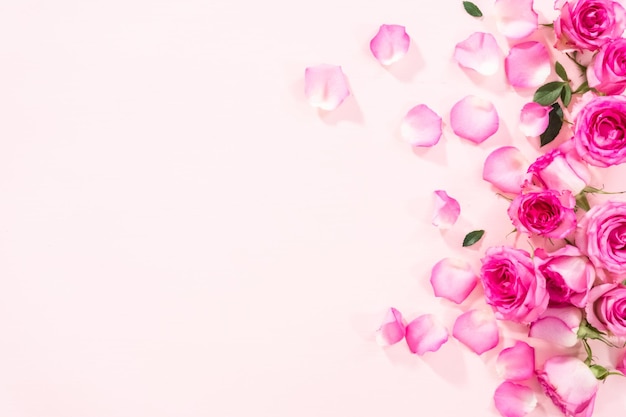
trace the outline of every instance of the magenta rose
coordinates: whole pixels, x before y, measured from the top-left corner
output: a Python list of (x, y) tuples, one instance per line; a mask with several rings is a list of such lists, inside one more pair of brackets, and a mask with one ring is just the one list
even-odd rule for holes
[(561, 1), (560, 14), (554, 22), (554, 28), (557, 39), (556, 48), (564, 50), (570, 49), (587, 50), (593, 51), (609, 41), (621, 37), (626, 27), (626, 11), (617, 1), (607, 0), (574, 0), (565, 2)]
[(594, 57), (587, 70), (587, 78), (590, 87), (594, 88), (598, 91), (610, 95), (621, 94), (626, 88), (626, 39), (621, 38), (611, 41), (603, 45)]
[(575, 195), (579, 193), (586, 187), (590, 180), (590, 173), (588, 168), (575, 151), (573, 141), (568, 141), (557, 148), (539, 157), (528, 169), (528, 176), (523, 188), (531, 190), (532, 186), (559, 191), (570, 191)]
[(510, 247), (502, 246), (500, 247), (492, 247), (487, 250), (486, 255), (482, 260), (482, 265), (480, 277), (484, 289), (486, 301), (494, 309), (497, 318), (510, 320), (522, 323), (528, 323), (533, 321), (546, 310), (549, 299), (545, 281), (542, 276), (535, 274), (533, 262), (528, 252)]
[(589, 323), (597, 329), (604, 332), (607, 331), (616, 336), (626, 336), (626, 286), (619, 284), (602, 284), (595, 287), (590, 291), (588, 303), (586, 307), (586, 317)]
[(577, 153), (590, 164), (601, 167), (605, 167), (620, 164), (626, 161), (626, 97), (620, 96), (601, 96), (591, 99), (576, 115), (574, 126), (574, 141)]
[(555, 238), (564, 238), (574, 230), (576, 226), (576, 216), (574, 209), (576, 203), (574, 198), (568, 190), (561, 193), (551, 190), (545, 190), (543, 191), (526, 193), (518, 195), (512, 202), (508, 210), (508, 214), (517, 230), (533, 235)]

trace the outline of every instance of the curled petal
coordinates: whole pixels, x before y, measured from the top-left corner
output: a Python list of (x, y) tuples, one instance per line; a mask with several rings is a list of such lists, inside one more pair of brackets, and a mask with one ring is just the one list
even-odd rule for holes
[(501, 56), (501, 52), (493, 35), (481, 32), (477, 32), (472, 34), (465, 40), (457, 44), (455, 48), (454, 57), (460, 66), (471, 69), (483, 75), (494, 75), (498, 70), (500, 66)]
[(494, 8), (498, 30), (507, 38), (520, 39), (530, 35), (538, 28), (538, 15), (533, 9), (533, 0), (496, 0)]
[(323, 64), (312, 67), (305, 68), (305, 95), (310, 104), (315, 107), (328, 111), (336, 109), (350, 94), (346, 77), (342, 70), (341, 66), (336, 66)]
[(526, 343), (521, 341), (517, 341), (514, 346), (502, 350), (499, 355), (496, 362), (496, 370), (499, 376), (505, 380), (520, 381), (529, 379), (534, 375), (535, 367), (535, 353), (534, 348), (530, 346)]
[(442, 120), (440, 116), (423, 103), (412, 108), (405, 116), (401, 126), (401, 134), (402, 138), (413, 146), (426, 147), (433, 146), (439, 142), (442, 134)]
[(457, 200), (451, 197), (443, 190), (434, 190), (435, 199), (434, 216), (433, 214), (432, 224), (441, 229), (449, 229), (457, 220), (460, 214), (460, 206)]
[(529, 41), (513, 46), (505, 60), (505, 70), (508, 81), (513, 87), (528, 88), (534, 88), (540, 86), (547, 78), (550, 74), (551, 70), (550, 57), (548, 52), (544, 45), (535, 41)]
[(421, 355), (429, 351), (437, 351), (448, 339), (448, 332), (444, 326), (438, 322), (432, 314), (425, 314), (417, 318), (409, 323), (406, 328), (406, 341), (411, 352)]
[(386, 314), (383, 322), (376, 333), (376, 337), (377, 343), (381, 346), (389, 346), (397, 343), (405, 337), (405, 327), (406, 325), (401, 313), (396, 308), (390, 308)]
[(543, 106), (534, 102), (527, 103), (522, 109), (520, 116), (520, 129), (525, 136), (530, 137), (536, 137), (544, 133), (548, 126), (549, 122), (549, 113), (551, 109), (551, 106)]
[(520, 150), (511, 146), (506, 146), (494, 150), (485, 160), (483, 171), (483, 179), (490, 183), (505, 193), (520, 193), (521, 189), (529, 164), (527, 160)]
[(494, 394), (494, 400), (496, 408), (503, 417), (522, 417), (534, 410), (537, 404), (537, 400), (533, 390), (528, 387), (511, 382), (505, 381), (497, 388)]
[(492, 313), (478, 310), (471, 310), (457, 317), (453, 329), (453, 336), (477, 354), (481, 354), (495, 347), (499, 341), (498, 327), (495, 318)]
[(476, 143), (481, 143), (494, 134), (495, 134), (499, 126), (499, 117), (494, 105), (490, 101), (474, 96), (467, 96), (455, 104), (451, 109), (450, 120), (451, 127), (456, 135)]
[(475, 287), (477, 283), (477, 277), (471, 269), (470, 265), (465, 261), (457, 259), (448, 258), (444, 258), (434, 266), (431, 273), (430, 282), (434, 290), (435, 296), (445, 298), (459, 304), (464, 301)]
[(529, 336), (546, 340), (552, 344), (556, 344), (567, 347), (575, 346), (578, 341), (577, 335), (565, 322), (558, 318), (554, 317), (545, 317), (537, 320), (530, 325)]
[(375, 58), (383, 65), (390, 65), (401, 59), (408, 51), (410, 43), (410, 38), (406, 32), (404, 26), (396, 25), (390, 25), (382, 24), (378, 32), (370, 42), (370, 48)]

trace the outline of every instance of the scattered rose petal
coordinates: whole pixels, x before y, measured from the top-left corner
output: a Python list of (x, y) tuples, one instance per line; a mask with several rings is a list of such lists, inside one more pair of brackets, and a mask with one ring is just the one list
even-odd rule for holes
[(573, 307), (563, 307), (559, 308), (548, 308), (535, 322), (531, 323), (529, 331), (529, 337), (538, 338), (545, 340), (553, 344), (557, 344), (561, 346), (572, 347), (578, 343), (577, 332), (581, 322), (582, 316), (580, 309)]
[(305, 96), (311, 105), (328, 111), (336, 109), (350, 94), (346, 77), (342, 70), (341, 66), (336, 66), (323, 64), (317, 66), (305, 68)]
[(390, 25), (382, 24), (378, 32), (370, 43), (370, 48), (375, 58), (383, 65), (390, 65), (401, 59), (408, 51), (410, 43), (410, 38), (406, 32), (404, 26), (396, 25)]
[(494, 150), (485, 160), (483, 171), (483, 179), (505, 193), (512, 193), (516, 194), (520, 193), (521, 189), (529, 164), (527, 160), (520, 150), (511, 146), (506, 146)]
[(537, 404), (537, 400), (533, 390), (528, 387), (511, 382), (505, 381), (497, 388), (494, 394), (494, 400), (496, 408), (503, 417), (522, 417), (534, 410)]
[(464, 138), (476, 143), (481, 143), (497, 132), (499, 125), (499, 117), (494, 105), (490, 101), (471, 95), (460, 100), (452, 107), (450, 117), (450, 122), (452, 129), (457, 136)]
[(400, 312), (394, 308), (390, 308), (387, 312), (382, 324), (376, 333), (376, 337), (377, 343), (381, 346), (389, 346), (399, 342), (405, 337), (405, 328), (406, 324)]
[(433, 146), (439, 142), (442, 134), (442, 120), (440, 116), (423, 103), (412, 108), (405, 116), (401, 126), (401, 134), (402, 138), (413, 146), (426, 147)]
[(543, 106), (535, 102), (528, 103), (522, 108), (520, 116), (520, 129), (525, 136), (530, 137), (536, 137), (544, 133), (548, 126), (549, 122), (549, 113), (551, 110), (551, 106)]
[(457, 317), (453, 329), (453, 336), (477, 354), (481, 354), (497, 346), (499, 339), (498, 327), (495, 318), (491, 312), (480, 310), (471, 310)]
[(496, 0), (494, 8), (498, 30), (505, 36), (512, 39), (520, 39), (530, 35), (538, 28), (538, 15), (533, 9), (533, 0)]
[(498, 374), (502, 379), (514, 381), (520, 381), (529, 379), (534, 375), (535, 367), (535, 353), (534, 348), (522, 341), (517, 341), (514, 346), (502, 350), (498, 356), (496, 363), (496, 370)]
[(434, 191), (435, 198), (434, 213), (432, 221), (433, 225), (441, 229), (449, 229), (457, 220), (460, 214), (460, 206), (457, 200), (451, 197), (443, 190)]
[(505, 60), (505, 70), (508, 81), (513, 87), (526, 88), (535, 88), (540, 86), (547, 78), (550, 74), (551, 70), (550, 56), (544, 45), (535, 41), (529, 41), (513, 46)]
[(444, 258), (434, 266), (431, 273), (430, 282), (434, 290), (435, 296), (445, 298), (459, 304), (464, 301), (475, 287), (477, 283), (477, 277), (467, 262), (462, 260), (449, 258)]
[(494, 75), (498, 70), (500, 66), (501, 56), (501, 52), (495, 39), (490, 33), (477, 32), (472, 34), (465, 40), (457, 44), (455, 48), (454, 57), (460, 66), (471, 69), (485, 76)]
[(409, 323), (406, 328), (406, 341), (411, 352), (421, 355), (429, 351), (437, 351), (448, 339), (448, 332), (444, 326), (438, 322), (432, 314), (425, 314), (417, 318)]
[(626, 352), (623, 352), (620, 358), (617, 363), (616, 367), (615, 367), (617, 371), (621, 372), (622, 374), (626, 375)]

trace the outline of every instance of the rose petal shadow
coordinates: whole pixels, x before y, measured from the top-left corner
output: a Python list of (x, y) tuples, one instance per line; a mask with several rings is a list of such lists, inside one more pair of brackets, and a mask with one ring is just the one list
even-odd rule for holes
[(411, 83), (418, 72), (425, 67), (425, 62), (415, 42), (411, 42), (407, 54), (397, 62), (386, 67), (387, 71), (398, 80), (405, 83)]
[(318, 114), (321, 120), (325, 123), (333, 126), (343, 122), (350, 122), (361, 125), (365, 124), (363, 114), (353, 94), (346, 98), (342, 104), (334, 110), (330, 111), (326, 111), (318, 108)]
[(437, 352), (427, 352), (422, 358), (425, 363), (438, 375), (450, 384), (460, 387), (465, 385), (467, 381), (467, 371), (463, 356), (457, 344), (453, 342), (453, 337), (449, 334), (449, 339)]
[(504, 70), (503, 71), (502, 65), (495, 74), (487, 76), (481, 74), (472, 69), (458, 65), (461, 69), (470, 80), (474, 84), (482, 88), (490, 91), (503, 93), (509, 91), (511, 87), (508, 83)]
[(434, 163), (441, 166), (445, 166), (447, 163), (447, 155), (445, 145), (441, 141), (445, 139), (443, 135), (439, 142), (435, 145), (431, 147), (412, 147), (413, 154), (419, 157)]

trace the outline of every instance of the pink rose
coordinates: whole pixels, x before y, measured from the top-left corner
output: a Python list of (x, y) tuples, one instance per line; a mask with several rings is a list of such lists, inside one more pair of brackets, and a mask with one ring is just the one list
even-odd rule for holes
[(546, 394), (563, 414), (570, 417), (592, 417), (595, 399), (598, 388), (598, 381), (593, 374), (589, 367), (580, 360), (574, 357), (564, 356), (559, 356), (548, 359), (545, 363), (542, 370), (537, 372), (538, 381)]
[(533, 192), (519, 195), (512, 201), (507, 213), (518, 230), (528, 234), (554, 238), (564, 238), (574, 230), (576, 226), (576, 216), (574, 209), (576, 202), (574, 198), (568, 190), (561, 193), (551, 190)]
[(577, 153), (590, 164), (601, 167), (606, 167), (626, 162), (626, 97), (620, 96), (599, 96), (588, 102), (586, 106), (582, 108), (575, 118), (574, 129), (574, 141)]
[(621, 94), (626, 88), (626, 39), (621, 38), (611, 41), (603, 45), (593, 59), (587, 70), (587, 78), (590, 87), (594, 88), (600, 92), (610, 95)]
[(607, 331), (616, 336), (626, 336), (626, 286), (619, 284), (602, 284), (593, 288), (589, 295), (589, 301), (585, 309), (588, 322), (594, 327), (599, 330), (605, 332)]
[(626, 28), (626, 11), (618, 2), (610, 0), (574, 0), (563, 3), (560, 13), (554, 23), (554, 28), (557, 39), (556, 48), (561, 49), (583, 49), (594, 51), (607, 42), (620, 37)]
[(486, 255), (482, 260), (482, 265), (480, 277), (484, 288), (486, 301), (494, 309), (497, 318), (526, 323), (532, 322), (546, 309), (549, 299), (545, 281), (543, 277), (535, 274), (533, 262), (528, 252), (510, 247), (502, 246), (500, 247), (492, 247), (487, 250)]

